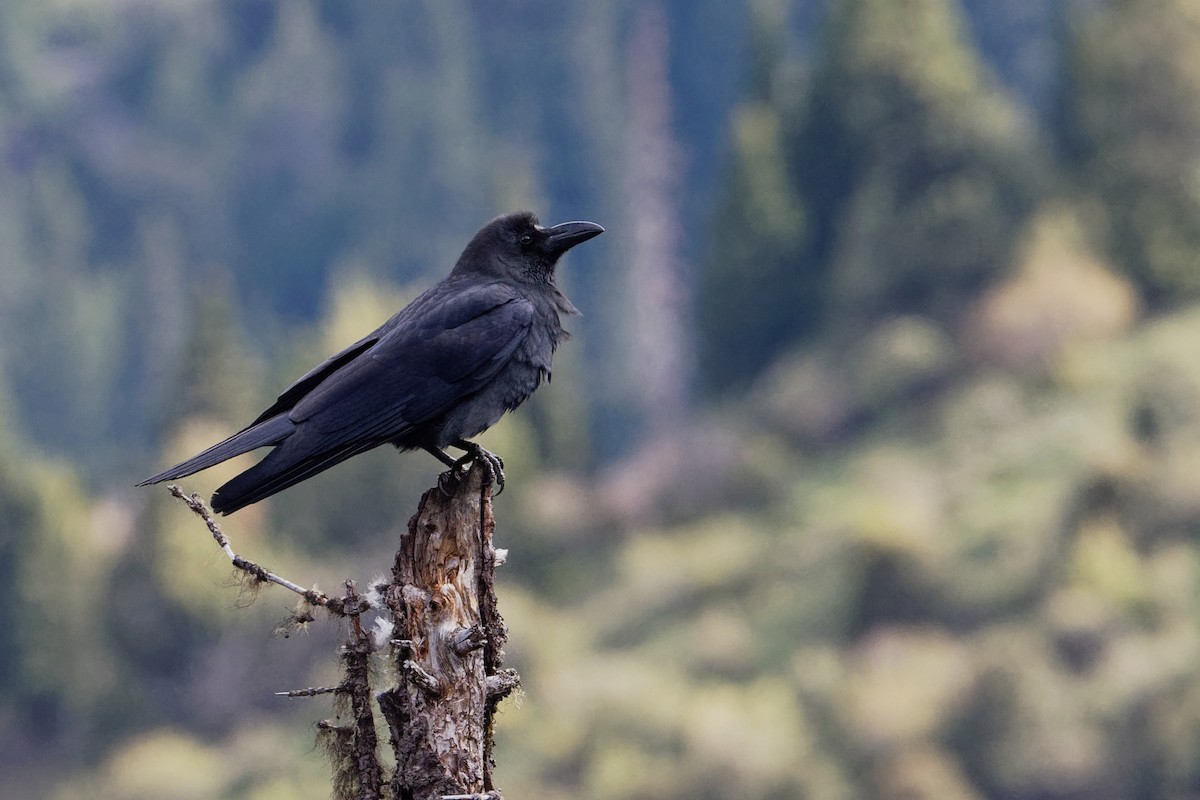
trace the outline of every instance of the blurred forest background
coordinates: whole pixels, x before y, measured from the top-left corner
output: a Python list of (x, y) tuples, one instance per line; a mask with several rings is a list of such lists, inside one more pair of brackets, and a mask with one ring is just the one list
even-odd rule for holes
[[(327, 773), (311, 725), (329, 706), (271, 695), (332, 680), (340, 631), (325, 621), (291, 640), (270, 636), (292, 599), (270, 590), (244, 609), (222, 556), (186, 509), (132, 483), (244, 425), (296, 375), (371, 329), (448, 270), (467, 237), (496, 213), (528, 206), (547, 223), (593, 218), (609, 233), (568, 256), (560, 278), (584, 315), (557, 361), (555, 382), (485, 438), (510, 464), (508, 490), (497, 500), (498, 542), (512, 551), (499, 588), (526, 694), (499, 717), (497, 781), (509, 798), (1075, 799), (1200, 798), (1200, 6), (1193, 0), (621, 0), (603, 3), (309, 0), (3, 0), (0, 4), (0, 669), (0, 796), (265, 800), (326, 797)], [(377, 451), (229, 519), (236, 546), (293, 579), (330, 588), (383, 571), (419, 495), (441, 468), (427, 456)], [(207, 493), (246, 461), (183, 482)]]

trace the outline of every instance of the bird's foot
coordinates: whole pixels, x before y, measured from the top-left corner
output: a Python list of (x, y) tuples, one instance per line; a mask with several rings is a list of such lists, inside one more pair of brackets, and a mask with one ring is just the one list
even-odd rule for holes
[(494, 495), (499, 495), (503, 491), (505, 484), (504, 462), (500, 456), (485, 449), (481, 446), (473, 442), (464, 441), (455, 444), (465, 450), (467, 454), (455, 462), (454, 472), (468, 463), (481, 463), (485, 468), (484, 486), (495, 484), (498, 488)]
[(505, 474), (503, 468), (503, 461), (499, 455), (492, 453), (481, 448), (480, 458), (486, 469), (485, 481), (485, 485), (495, 484), (497, 488), (494, 494), (497, 496), (503, 492), (505, 484)]

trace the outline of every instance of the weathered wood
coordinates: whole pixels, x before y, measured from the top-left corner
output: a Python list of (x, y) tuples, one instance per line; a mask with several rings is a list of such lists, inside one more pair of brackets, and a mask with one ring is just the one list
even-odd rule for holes
[(394, 621), (392, 651), (400, 684), (379, 696), (379, 707), (390, 728), (397, 766), (391, 780), (393, 797), (433, 800), (449, 795), (475, 795), (494, 791), (491, 779), (491, 720), (499, 697), (487, 691), (501, 678), (516, 686), (515, 673), (501, 668), (507, 630), (496, 609), (494, 586), (496, 552), (492, 542), (494, 523), (491, 508), (491, 489), (483, 467), (475, 466), (449, 493), (438, 487), (425, 493), (396, 554), (392, 583), (384, 588), (384, 601)]
[[(386, 795), (399, 800), (502, 800), (492, 781), (492, 720), (498, 703), (521, 683), (516, 671), (502, 668), (507, 630), (497, 608), (493, 573), (506, 554), (495, 549), (490, 469), (477, 463), (461, 481), (446, 481), (425, 493), (395, 556), (391, 583), (376, 585), (370, 593), (360, 594), (352, 581), (347, 581), (345, 597), (333, 598), (291, 582), (236, 554), (204, 502), (172, 485), (171, 492), (204, 520), (214, 538), (240, 572), (255, 584), (276, 583), (305, 598), (280, 629), (284, 634), (311, 621), (314, 605), (349, 621), (349, 638), (340, 651), (344, 675), (338, 685), (277, 693), (291, 698), (334, 694), (352, 718), (349, 725), (326, 719), (318, 723), (318, 738), (332, 761), (334, 797), (340, 800), (378, 800)], [(390, 775), (378, 756), (375, 707), (388, 723), (396, 768)], [(379, 675), (372, 667), (373, 658), (390, 657), (398, 684), (372, 698)], [(382, 641), (370, 633), (361, 616), (379, 614), (377, 631), (391, 631)]]
[(357, 799), (362, 800), (376, 800), (380, 797), (383, 783), (381, 769), (379, 764), (370, 679), (370, 657), (373, 644), (361, 625), (359, 597), (354, 582), (347, 580), (346, 606), (355, 610), (350, 615), (351, 638), (343, 647), (344, 683), (351, 702), (351, 709), (355, 722), (352, 749), (354, 772), (357, 777)]

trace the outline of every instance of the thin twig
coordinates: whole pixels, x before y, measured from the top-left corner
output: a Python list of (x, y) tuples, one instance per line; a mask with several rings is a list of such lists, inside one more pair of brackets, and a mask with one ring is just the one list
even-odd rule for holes
[(353, 754), (358, 780), (358, 797), (364, 800), (374, 800), (380, 797), (383, 783), (382, 770), (378, 759), (373, 697), (370, 681), (370, 655), (373, 649), (371, 638), (361, 626), (360, 613), (366, 607), (355, 601), (359, 598), (354, 581), (348, 579), (345, 583), (346, 589), (347, 607), (352, 608), (350, 612), (351, 628), (350, 642), (343, 647), (343, 661), (345, 665), (345, 685), (350, 698), (354, 717)]
[(346, 693), (348, 690), (343, 686), (331, 686), (327, 687), (312, 687), (304, 689), (273, 693), (277, 696), (293, 698), (304, 698), (333, 693)]
[(440, 696), (442, 689), (441, 682), (413, 660), (405, 660), (401, 665), (402, 670), (416, 685), (431, 696)]
[(234, 567), (250, 575), (258, 581), (273, 583), (302, 596), (311, 604), (321, 606), (337, 616), (345, 616), (344, 603), (341, 598), (331, 598), (324, 594), (313, 589), (308, 589), (267, 570), (261, 566), (240, 556), (233, 550), (228, 537), (223, 531), (210, 510), (197, 493), (187, 495), (177, 485), (171, 484), (168, 489), (172, 495), (184, 503), (203, 520), (215, 540), (232, 562)]

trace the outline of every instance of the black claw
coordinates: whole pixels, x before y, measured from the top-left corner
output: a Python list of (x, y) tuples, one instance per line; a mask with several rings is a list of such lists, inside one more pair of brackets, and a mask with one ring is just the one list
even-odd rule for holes
[(488, 485), (495, 483), (498, 488), (494, 495), (499, 495), (503, 490), (505, 484), (504, 463), (501, 457), (485, 449), (477, 443), (461, 440), (454, 445), (461, 448), (467, 452), (463, 457), (454, 462), (453, 471), (460, 469), (469, 463), (482, 463), (487, 473), (485, 480)]
[(495, 483), (498, 488), (494, 494), (496, 497), (503, 492), (505, 484), (505, 475), (503, 469), (503, 460), (497, 455), (482, 449), (480, 454), (482, 462), (486, 465), (488, 472), (488, 483)]

